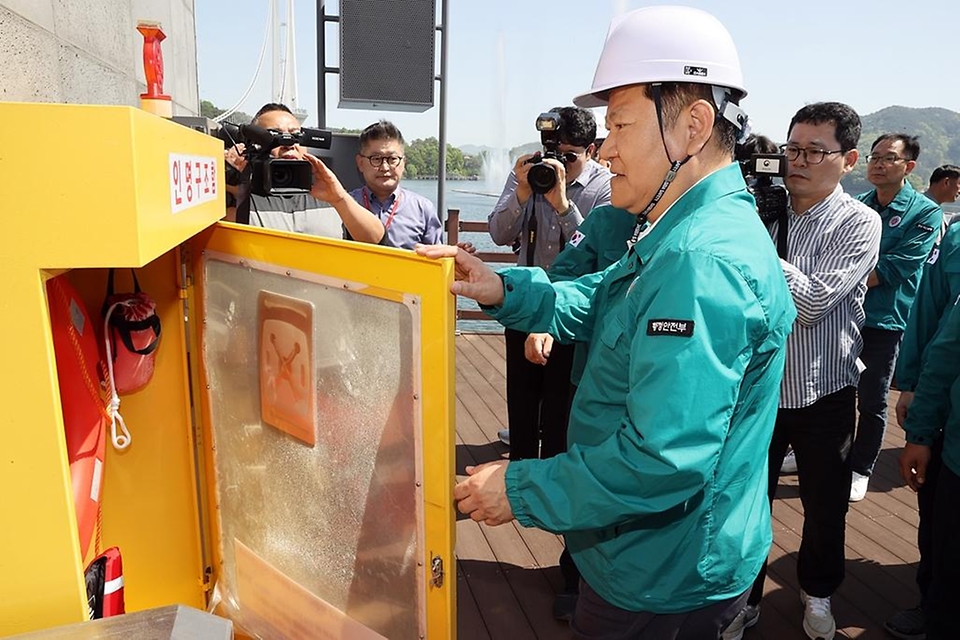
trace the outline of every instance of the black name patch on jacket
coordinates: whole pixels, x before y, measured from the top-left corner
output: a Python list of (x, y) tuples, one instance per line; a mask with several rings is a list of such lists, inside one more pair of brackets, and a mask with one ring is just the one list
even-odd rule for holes
[(923, 231), (930, 232), (934, 231), (934, 227), (921, 223), (917, 223), (916, 226), (919, 229)]
[(692, 337), (694, 329), (694, 322), (690, 320), (662, 319), (653, 319), (648, 322), (647, 335), (652, 336), (661, 336)]

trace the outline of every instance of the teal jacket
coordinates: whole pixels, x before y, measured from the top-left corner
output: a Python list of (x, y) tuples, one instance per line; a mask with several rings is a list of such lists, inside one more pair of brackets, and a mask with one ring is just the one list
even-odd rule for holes
[(865, 326), (887, 330), (900, 331), (904, 330), (920, 279), (924, 262), (928, 257), (938, 235), (942, 220), (942, 212), (939, 206), (918, 192), (907, 182), (890, 204), (882, 208), (877, 201), (875, 189), (856, 197), (878, 212), (883, 222), (879, 261), (875, 269), (881, 283), (869, 289), (865, 297), (864, 308), (866, 315)]
[(925, 364), (916, 387), (914, 400), (910, 407), (904, 426), (907, 441), (916, 444), (931, 446), (943, 425), (943, 463), (955, 474), (960, 475), (960, 305), (954, 304), (948, 315), (947, 321), (937, 337), (924, 354)]
[(631, 250), (599, 277), (587, 276), (571, 282), (550, 283), (542, 269), (504, 269), (504, 306), (490, 310), (504, 325), (528, 332), (548, 332), (563, 339), (592, 342), (588, 362), (571, 410), (568, 452), (549, 459), (511, 462), (506, 473), (507, 498), (520, 524), (562, 533), (584, 579), (608, 602), (627, 610), (666, 613), (687, 611), (739, 595), (750, 586), (766, 558), (772, 538), (767, 491), (767, 452), (776, 416), (788, 334), (797, 315), (775, 251), (735, 164), (704, 178), (681, 197)]
[(960, 223), (949, 227), (941, 243), (933, 251), (924, 268), (914, 304), (904, 333), (897, 362), (896, 373), (897, 386), (902, 391), (914, 391), (926, 358), (926, 348), (938, 335), (947, 321), (951, 307), (960, 295)]
[[(625, 210), (608, 205), (594, 208), (588, 215), (549, 269), (547, 273), (551, 281), (556, 282), (573, 280), (585, 275), (597, 273), (599, 278), (602, 271), (619, 260), (627, 251), (627, 242), (631, 236), (637, 221), (637, 216)], [(589, 343), (578, 342), (575, 348), (571, 376), (571, 383), (578, 386), (589, 354)]]

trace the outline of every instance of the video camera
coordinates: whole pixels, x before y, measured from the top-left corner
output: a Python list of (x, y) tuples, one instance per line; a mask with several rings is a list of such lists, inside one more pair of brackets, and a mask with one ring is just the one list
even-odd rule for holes
[(533, 165), (529, 170), (527, 179), (532, 191), (536, 194), (545, 194), (556, 186), (557, 176), (555, 169), (542, 161), (546, 159), (554, 159), (566, 163), (564, 157), (559, 152), (561, 121), (559, 113), (552, 111), (540, 114), (536, 121), (536, 127), (541, 135), (541, 143), (544, 149), (544, 153), (537, 153), (524, 163)]
[(769, 223), (777, 220), (787, 211), (788, 197), (785, 187), (773, 184), (773, 178), (778, 177), (783, 178), (786, 173), (787, 162), (785, 156), (781, 154), (752, 154), (748, 160), (742, 162), (742, 171), (749, 191), (754, 197), (756, 201), (758, 214), (764, 223)]
[(332, 136), (330, 131), (303, 127), (298, 134), (276, 132), (254, 125), (235, 125), (228, 123), (223, 123), (218, 135), (224, 142), (226, 149), (242, 142), (245, 146), (245, 156), (251, 171), (251, 192), (260, 196), (305, 194), (310, 192), (313, 184), (313, 169), (307, 160), (299, 160), (271, 157), (270, 151), (279, 147), (290, 147), (298, 144), (304, 147), (326, 149), (331, 148)]

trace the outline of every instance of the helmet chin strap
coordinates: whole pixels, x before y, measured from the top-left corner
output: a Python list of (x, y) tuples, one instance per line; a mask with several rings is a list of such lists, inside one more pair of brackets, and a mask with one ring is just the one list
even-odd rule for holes
[[(627, 242), (630, 248), (638, 241), (641, 234), (648, 224), (648, 215), (657, 205), (676, 176), (679, 169), (691, 158), (690, 154), (680, 161), (673, 161), (666, 143), (662, 115), (661, 83), (655, 83), (651, 85), (661, 137), (666, 155), (671, 165), (660, 187), (651, 201), (637, 217), (637, 221), (631, 239)], [(746, 113), (737, 105), (729, 100), (730, 95), (725, 88), (716, 85), (711, 88), (718, 116), (727, 119), (740, 131), (740, 137), (745, 138), (748, 130)]]
[(637, 221), (631, 239), (627, 242), (630, 248), (638, 241), (641, 234), (648, 224), (648, 215), (657, 205), (676, 176), (681, 166), (687, 162), (691, 156), (687, 155), (684, 159), (676, 161), (670, 160), (670, 152), (666, 143), (662, 115), (661, 83), (651, 84), (661, 138), (666, 156), (671, 165), (661, 185), (651, 201), (637, 216)]

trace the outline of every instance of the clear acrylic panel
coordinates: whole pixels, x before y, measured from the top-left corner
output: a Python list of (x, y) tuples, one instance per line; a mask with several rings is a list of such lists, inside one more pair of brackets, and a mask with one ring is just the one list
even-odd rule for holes
[[(216, 588), (221, 607), (246, 630), (268, 638), (296, 633), (272, 618), (298, 606), (286, 600), (272, 579), (258, 577), (275, 572), (313, 597), (306, 600), (388, 638), (420, 638), (424, 631), (423, 513), (421, 487), (419, 321), (417, 302), (397, 296), (397, 301), (363, 293), (362, 288), (312, 274), (290, 274), (281, 268), (210, 253), (204, 257), (204, 318), (202, 352), (213, 441), (222, 565)], [(250, 566), (250, 557), (263, 565)], [(263, 607), (279, 608), (268, 614)]]

